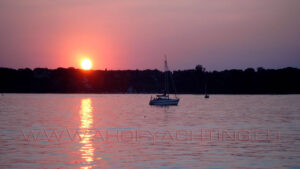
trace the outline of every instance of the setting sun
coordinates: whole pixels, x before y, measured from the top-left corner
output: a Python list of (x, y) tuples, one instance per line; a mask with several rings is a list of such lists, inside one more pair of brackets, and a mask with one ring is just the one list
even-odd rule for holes
[(81, 62), (81, 68), (85, 70), (90, 70), (92, 67), (92, 61), (89, 59), (83, 59)]

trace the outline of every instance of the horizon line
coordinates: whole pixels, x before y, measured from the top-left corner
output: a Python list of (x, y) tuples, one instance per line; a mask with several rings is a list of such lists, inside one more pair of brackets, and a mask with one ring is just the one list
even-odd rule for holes
[[(164, 70), (156, 69), (158, 68), (150, 69), (149, 68), (143, 69), (106, 69), (108, 68), (102, 69), (95, 69), (85, 70), (81, 68), (71, 67), (59, 67), (55, 68), (39, 67), (31, 68), (27, 67), (23, 68), (18, 68), (4, 67), (0, 67), (0, 69), (7, 69), (20, 70), (29, 69), (33, 71), (36, 69), (46, 69), (50, 70), (65, 69), (72, 69), (86, 71), (86, 72), (93, 71), (137, 71), (135, 70), (142, 71), (150, 70), (154, 71), (155, 70), (162, 71)], [(300, 67), (295, 67), (289, 66), (278, 68), (267, 68), (260, 66), (258, 67), (249, 67), (241, 69), (242, 68), (236, 68), (217, 70), (206, 70), (205, 67), (203, 67), (205, 72), (212, 72), (216, 71), (219, 72), (231, 70), (242, 70), (244, 71), (248, 69), (254, 69), (254, 71), (256, 71), (260, 68), (264, 69), (265, 70), (278, 70), (290, 68), (295, 69), (300, 69)], [(191, 70), (195, 70), (197, 65), (196, 64), (195, 68), (183, 69), (178, 69), (170, 70), (171, 72), (176, 71), (182, 71)]]

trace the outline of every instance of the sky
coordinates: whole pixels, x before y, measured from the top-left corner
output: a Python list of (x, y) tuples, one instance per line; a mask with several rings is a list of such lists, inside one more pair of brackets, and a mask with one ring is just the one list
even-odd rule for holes
[(300, 0), (294, 0), (0, 0), (0, 67), (21, 68), (30, 68), (45, 67), (53, 69), (59, 67), (71, 67), (80, 68), (80, 59), (89, 58), (93, 61), (93, 69), (163, 69), (163, 60), (166, 53), (171, 70), (184, 69), (193, 69), (197, 64), (201, 64), (208, 70), (241, 69), (263, 67), (267, 68), (300, 67), (300, 24), (299, 20), (300, 12)]

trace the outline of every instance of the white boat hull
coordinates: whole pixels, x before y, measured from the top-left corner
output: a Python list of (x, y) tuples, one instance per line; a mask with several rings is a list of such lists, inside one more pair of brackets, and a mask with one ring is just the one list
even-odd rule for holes
[(152, 105), (158, 105), (162, 106), (173, 105), (178, 105), (179, 99), (152, 99), (154, 100), (150, 100), (149, 104)]

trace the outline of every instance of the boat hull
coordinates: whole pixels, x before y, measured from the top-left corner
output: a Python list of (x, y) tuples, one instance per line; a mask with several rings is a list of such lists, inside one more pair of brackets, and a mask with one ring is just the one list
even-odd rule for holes
[(152, 105), (166, 106), (171, 105), (178, 105), (179, 99), (152, 99), (154, 100), (150, 100), (149, 104)]

